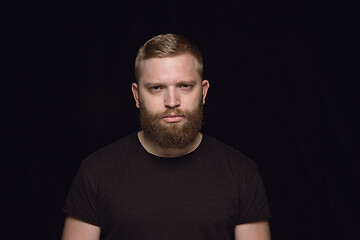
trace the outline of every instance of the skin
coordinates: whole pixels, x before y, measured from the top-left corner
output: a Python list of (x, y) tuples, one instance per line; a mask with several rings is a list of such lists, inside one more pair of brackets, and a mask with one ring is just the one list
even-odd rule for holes
[(263, 220), (261, 221), (257, 221), (249, 223), (237, 225), (235, 228), (235, 240), (269, 240), (271, 239), (270, 235), (270, 231), (269, 224), (267, 220)]
[[(90, 240), (99, 240), (101, 231), (99, 226), (96, 226), (68, 216), (65, 221), (64, 229), (63, 233), (62, 240), (81, 240), (85, 239)], [(270, 231), (268, 221), (258, 221), (254, 222), (245, 224), (237, 225), (235, 229), (235, 240), (270, 240)]]
[[(146, 109), (152, 113), (163, 113), (167, 109), (171, 109), (178, 108), (183, 111), (188, 110), (194, 110), (199, 103), (200, 97), (204, 105), (207, 92), (210, 86), (208, 80), (201, 80), (197, 71), (198, 63), (192, 55), (184, 54), (175, 57), (155, 58), (145, 60), (140, 63), (141, 75), (137, 83), (132, 83), (132, 90), (135, 101), (137, 107), (140, 108), (140, 102)], [(62, 240), (98, 240), (100, 236), (100, 227), (96, 226), (68, 216), (65, 222)], [(268, 221), (257, 221), (251, 223), (236, 225), (235, 230), (235, 240), (270, 240), (270, 233)], [(195, 150), (199, 145), (202, 139), (202, 135), (200, 132), (194, 142), (184, 149), (163, 149), (158, 146), (141, 131), (138, 135), (140, 141), (144, 147), (148, 152), (158, 156), (174, 157), (184, 155)], [(170, 115), (160, 120), (162, 124), (166, 124), (170, 122), (178, 124), (182, 124), (187, 120), (182, 116)]]
[[(140, 102), (151, 114), (162, 113), (169, 109), (177, 108), (182, 111), (193, 111), (199, 104), (200, 97), (204, 105), (207, 92), (210, 86), (208, 80), (202, 80), (197, 71), (198, 64), (195, 58), (189, 54), (184, 54), (175, 57), (157, 58), (153, 58), (145, 60), (140, 63), (141, 75), (137, 83), (132, 83), (132, 90), (135, 101), (137, 107), (140, 108)], [(184, 155), (195, 150), (200, 143), (203, 135), (199, 133), (194, 143), (183, 149), (163, 149), (158, 146), (141, 131), (138, 135), (141, 143), (148, 152), (158, 156), (169, 157), (175, 157)], [(170, 122), (178, 124), (183, 124), (187, 119), (180, 115), (170, 115), (160, 121), (163, 125)]]
[(100, 227), (82, 221), (72, 217), (68, 216), (67, 216), (65, 221), (63, 233), (62, 238), (62, 240), (80, 240), (84, 239), (91, 240), (99, 240), (100, 238)]

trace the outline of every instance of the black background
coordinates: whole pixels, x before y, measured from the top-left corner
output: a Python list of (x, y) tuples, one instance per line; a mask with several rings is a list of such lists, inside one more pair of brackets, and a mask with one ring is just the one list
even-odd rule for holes
[(359, 155), (359, 35), (359, 17), (356, 2), (334, 1), (202, 1), (130, 1), (66, 1), (14, 1), (3, 4), (2, 54), (5, 58), (1, 75), (1, 140), (4, 146), (2, 161), (6, 165), (2, 170), (2, 217), (5, 221), (4, 234), (10, 234), (10, 239), (60, 239), (65, 216), (61, 211), (71, 183), (81, 161), (92, 152), (138, 129), (137, 112), (130, 90), (130, 84), (134, 80), (133, 67), (136, 51), (146, 40), (157, 34), (171, 32), (183, 34), (199, 45), (204, 57), (205, 75), (211, 85), (205, 107), (204, 132), (211, 135), (240, 150), (256, 162), (263, 177), (272, 211), (271, 230), (273, 239), (359, 239), (359, 204), (357, 179)]

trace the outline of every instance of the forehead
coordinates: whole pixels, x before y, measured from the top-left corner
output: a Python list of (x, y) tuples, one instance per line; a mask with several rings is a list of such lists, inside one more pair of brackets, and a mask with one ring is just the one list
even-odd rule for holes
[(192, 55), (188, 54), (183, 54), (181, 55), (168, 57), (158, 58), (152, 58), (144, 60), (139, 63), (140, 76), (139, 81), (155, 80), (159, 81), (164, 80), (174, 79), (183, 80), (193, 80), (200, 79), (199, 70), (200, 65), (196, 59)]

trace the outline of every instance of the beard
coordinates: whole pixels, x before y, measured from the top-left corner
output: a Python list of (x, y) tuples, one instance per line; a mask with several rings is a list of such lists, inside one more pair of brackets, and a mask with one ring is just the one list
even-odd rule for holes
[[(201, 130), (202, 126), (203, 112), (203, 105), (201, 100), (197, 108), (191, 111), (182, 111), (176, 108), (174, 109), (168, 109), (162, 113), (153, 114), (148, 111), (141, 103), (140, 105), (140, 125), (146, 136), (148, 137), (163, 149), (181, 149), (186, 147), (193, 143)], [(162, 120), (163, 117), (172, 114), (170, 113), (174, 113), (177, 115), (182, 115), (183, 119), (179, 122), (168, 123)]]

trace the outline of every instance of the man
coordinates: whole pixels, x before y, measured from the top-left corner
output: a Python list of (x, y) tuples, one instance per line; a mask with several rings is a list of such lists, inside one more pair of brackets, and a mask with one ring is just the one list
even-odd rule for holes
[(132, 90), (136, 105), (140, 110), (140, 119), (141, 131), (130, 135), (96, 152), (83, 161), (69, 194), (64, 210), (68, 215), (65, 222), (63, 240), (90, 239), (130, 239), (199, 240), (203, 239), (270, 240), (268, 220), (270, 214), (262, 182), (255, 164), (240, 153), (210, 137), (201, 133), (202, 117), (202, 109), (209, 87), (209, 80), (202, 80), (203, 63), (201, 53), (195, 45), (184, 37), (172, 33), (153, 37), (139, 49), (135, 64), (135, 73), (137, 82), (132, 84)]

